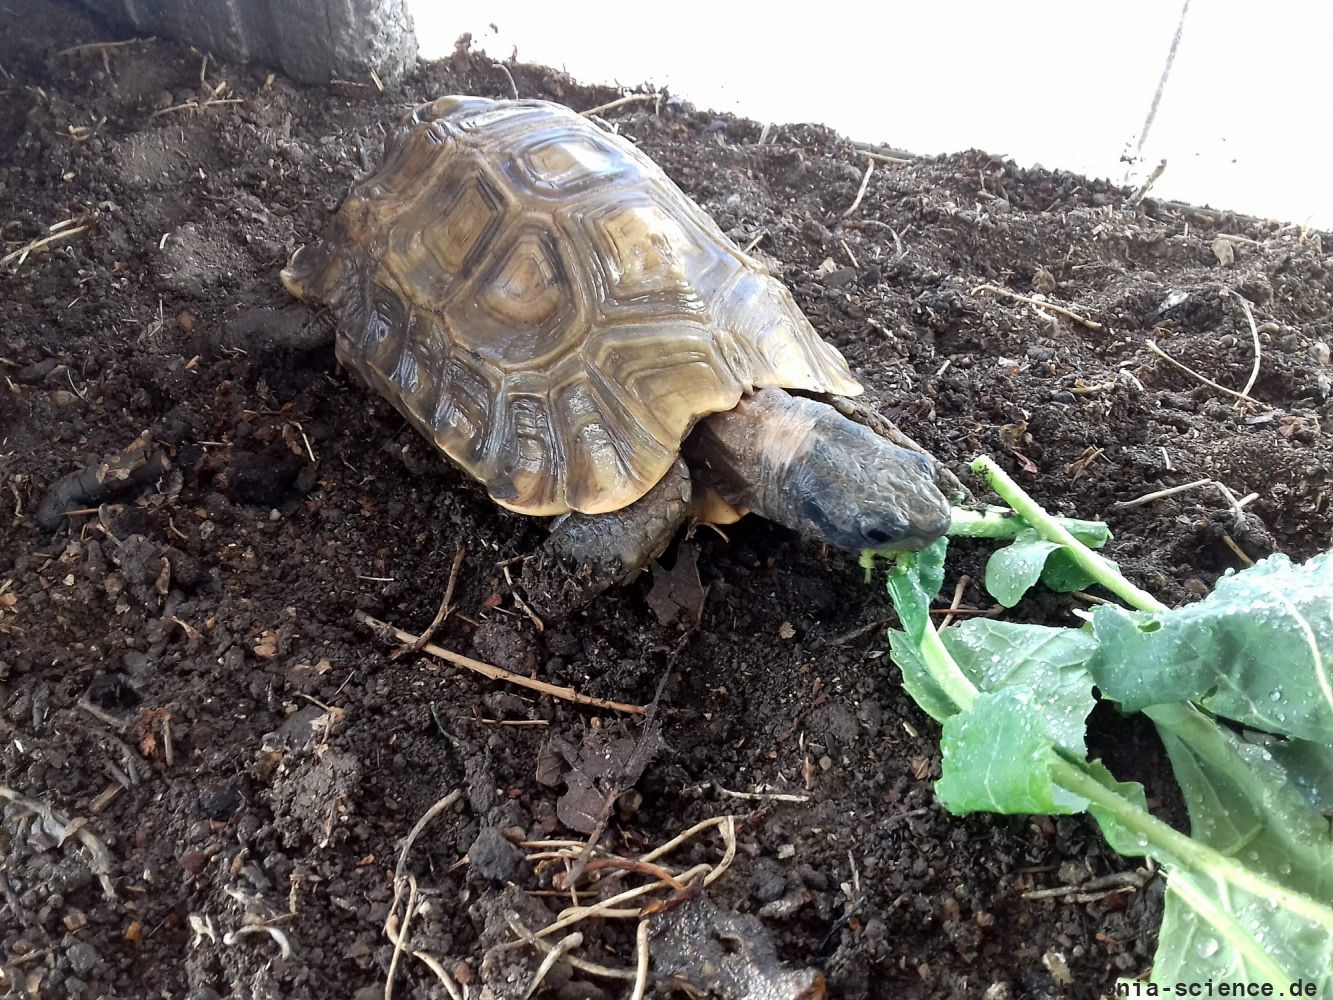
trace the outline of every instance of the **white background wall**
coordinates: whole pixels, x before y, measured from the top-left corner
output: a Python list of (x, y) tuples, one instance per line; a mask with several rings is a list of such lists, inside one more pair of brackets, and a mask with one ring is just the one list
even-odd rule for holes
[(1138, 164), (1121, 162), (1134, 152), (1180, 18), (1182, 0), (918, 0), (914, 2), (744, 2), (672, 0), (635, 4), (556, 0), (499, 4), (468, 0), (415, 0), (412, 9), (425, 58), (444, 57), (465, 30), (492, 56), (557, 65), (585, 82), (664, 85), (695, 104), (771, 122), (820, 121), (850, 136), (926, 154), (977, 147), (1018, 160), (1135, 184), (1165, 157), (1168, 169), (1152, 188), (1155, 195), (1333, 229), (1333, 93), (1328, 66), (1333, 55), (1333, 2), (1318, 0), (1192, 0), (1170, 76)]

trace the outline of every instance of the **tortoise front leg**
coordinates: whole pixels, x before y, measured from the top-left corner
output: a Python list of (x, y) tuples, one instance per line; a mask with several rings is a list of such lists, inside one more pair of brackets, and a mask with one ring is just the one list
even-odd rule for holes
[(524, 563), (519, 582), (528, 600), (544, 613), (556, 618), (573, 611), (610, 587), (628, 581), (664, 551), (691, 510), (692, 486), (689, 469), (679, 458), (665, 476), (642, 498), (622, 510), (596, 515), (572, 513), (561, 518), (542, 547)]

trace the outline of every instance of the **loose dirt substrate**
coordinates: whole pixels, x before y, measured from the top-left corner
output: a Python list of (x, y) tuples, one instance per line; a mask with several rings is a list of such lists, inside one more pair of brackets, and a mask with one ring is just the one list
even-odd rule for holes
[[(455, 550), (465, 551), (454, 612), (436, 638), (444, 646), (601, 697), (645, 704), (666, 677), (658, 714), (664, 743), (603, 838), (617, 854), (639, 855), (703, 818), (739, 813), (737, 859), (709, 891), (702, 935), (737, 926), (742, 956), (770, 939), (788, 967), (822, 970), (833, 997), (1094, 996), (1150, 964), (1161, 886), (1032, 900), (1023, 895), (1132, 870), (1083, 819), (948, 817), (933, 802), (937, 730), (906, 698), (885, 653), (883, 580), (865, 583), (854, 561), (760, 522), (698, 533), (676, 560), (696, 558), (706, 593), (700, 618), (663, 626), (650, 609), (650, 580), (609, 595), (579, 618), (539, 635), (510, 599), (499, 564), (540, 544), (541, 524), (503, 513), (335, 366), (275, 279), (290, 250), (319, 232), (351, 181), (377, 160), (384, 128), (409, 104), (451, 91), (508, 96), (505, 68), (466, 52), (385, 93), (358, 82), (310, 90), (161, 41), (59, 54), (66, 47), (115, 38), (71, 9), (32, 3), (0, 42), (0, 201), (5, 253), (80, 221), (0, 274), (0, 474), (6, 506), (0, 565), (0, 713), (4, 784), (16, 794), (0, 827), (0, 960), (15, 994), (49, 997), (380, 997), (393, 949), (382, 934), (400, 840), (430, 805), (455, 788), (463, 797), (422, 832), (409, 859), (429, 905), (413, 920), (412, 943), (479, 985), (485, 947), (511, 937), (506, 910), (545, 920), (563, 904), (501, 887), (548, 888), (553, 872), (524, 863), (495, 833), (569, 837), (556, 811), (561, 781), (586, 741), (637, 739), (642, 723), (533, 696), (418, 657), (399, 658), (351, 621), (356, 609), (418, 631), (434, 617)], [(1110, 551), (1133, 577), (1172, 602), (1200, 594), (1243, 553), (1308, 556), (1329, 544), (1327, 416), (1333, 268), (1316, 233), (1274, 223), (1129, 204), (1125, 190), (1065, 173), (1022, 169), (980, 152), (878, 167), (849, 217), (868, 161), (847, 140), (820, 127), (762, 125), (669, 102), (630, 103), (607, 114), (744, 245), (755, 240), (820, 330), (846, 353), (877, 403), (955, 469), (981, 451), (998, 457), (1056, 512), (1107, 517), (1118, 536)], [(34, 511), (57, 479), (123, 449), (146, 429), (172, 466), (151, 488), (39, 529)], [(1179, 817), (1152, 734), (1109, 713), (1096, 726), (1097, 751)], [(518, 92), (589, 108), (617, 96), (534, 66), (509, 65)], [(1149, 353), (1148, 340), (1227, 387), (1243, 386), (1254, 359), (1250, 326), (1233, 289), (1252, 303), (1263, 360), (1245, 407)], [(1254, 499), (1240, 524), (1218, 489), (1200, 489), (1118, 512), (1113, 503), (1208, 476)], [(585, 929), (585, 953), (622, 968), (632, 964), (633, 924)], [(549, 996), (619, 996), (623, 986), (555, 970)], [(395, 996), (443, 996), (426, 966), (404, 955)], [(517, 996), (536, 962), (521, 948), (486, 967)], [(1103, 326), (1096, 330), (980, 287), (1043, 294)], [(1017, 612), (1027, 620), (1070, 623), (1070, 602), (1036, 599)], [(981, 570), (985, 546), (955, 545), (949, 582)], [(804, 805), (724, 796), (758, 786), (810, 798)], [(672, 862), (716, 861), (717, 836), (705, 834)], [(92, 837), (108, 850), (110, 899), (93, 869)], [(234, 934), (261, 921), (286, 935), (290, 958), (267, 932)]]

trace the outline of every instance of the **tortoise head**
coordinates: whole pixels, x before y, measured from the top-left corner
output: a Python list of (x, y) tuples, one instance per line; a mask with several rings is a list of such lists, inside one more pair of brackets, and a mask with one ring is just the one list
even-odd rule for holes
[(944, 535), (950, 524), (950, 505), (936, 484), (934, 462), (927, 456), (898, 446), (829, 408), (813, 429), (803, 453), (788, 466), (783, 492), (789, 500), (789, 525), (846, 550), (883, 549), (920, 550)]
[(800, 532), (845, 549), (922, 549), (946, 533), (951, 520), (949, 503), (936, 484), (934, 462), (928, 456), (898, 446), (842, 414), (826, 403), (767, 387), (740, 401), (732, 410), (707, 417), (687, 444), (687, 451), (706, 477), (714, 479), (726, 499)]
[(344, 269), (328, 242), (321, 240), (298, 248), (280, 275), (283, 284), (292, 295), (313, 305), (332, 305), (339, 297), (338, 292)]
[(374, 195), (378, 192), (371, 184), (372, 178), (352, 189), (332, 218), (323, 237), (297, 249), (280, 275), (283, 284), (291, 294), (313, 305), (323, 305), (335, 309), (365, 281), (373, 255), (370, 251), (375, 235), (380, 229)]

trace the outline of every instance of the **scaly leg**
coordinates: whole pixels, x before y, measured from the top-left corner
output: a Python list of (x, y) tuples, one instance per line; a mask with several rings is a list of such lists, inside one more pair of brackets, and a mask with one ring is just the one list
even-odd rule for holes
[(542, 547), (524, 563), (519, 582), (528, 599), (540, 612), (555, 617), (563, 616), (614, 585), (628, 581), (662, 552), (689, 515), (692, 493), (691, 475), (683, 460), (678, 459), (670, 470), (648, 493), (624, 509), (599, 515), (572, 513), (561, 518)]

